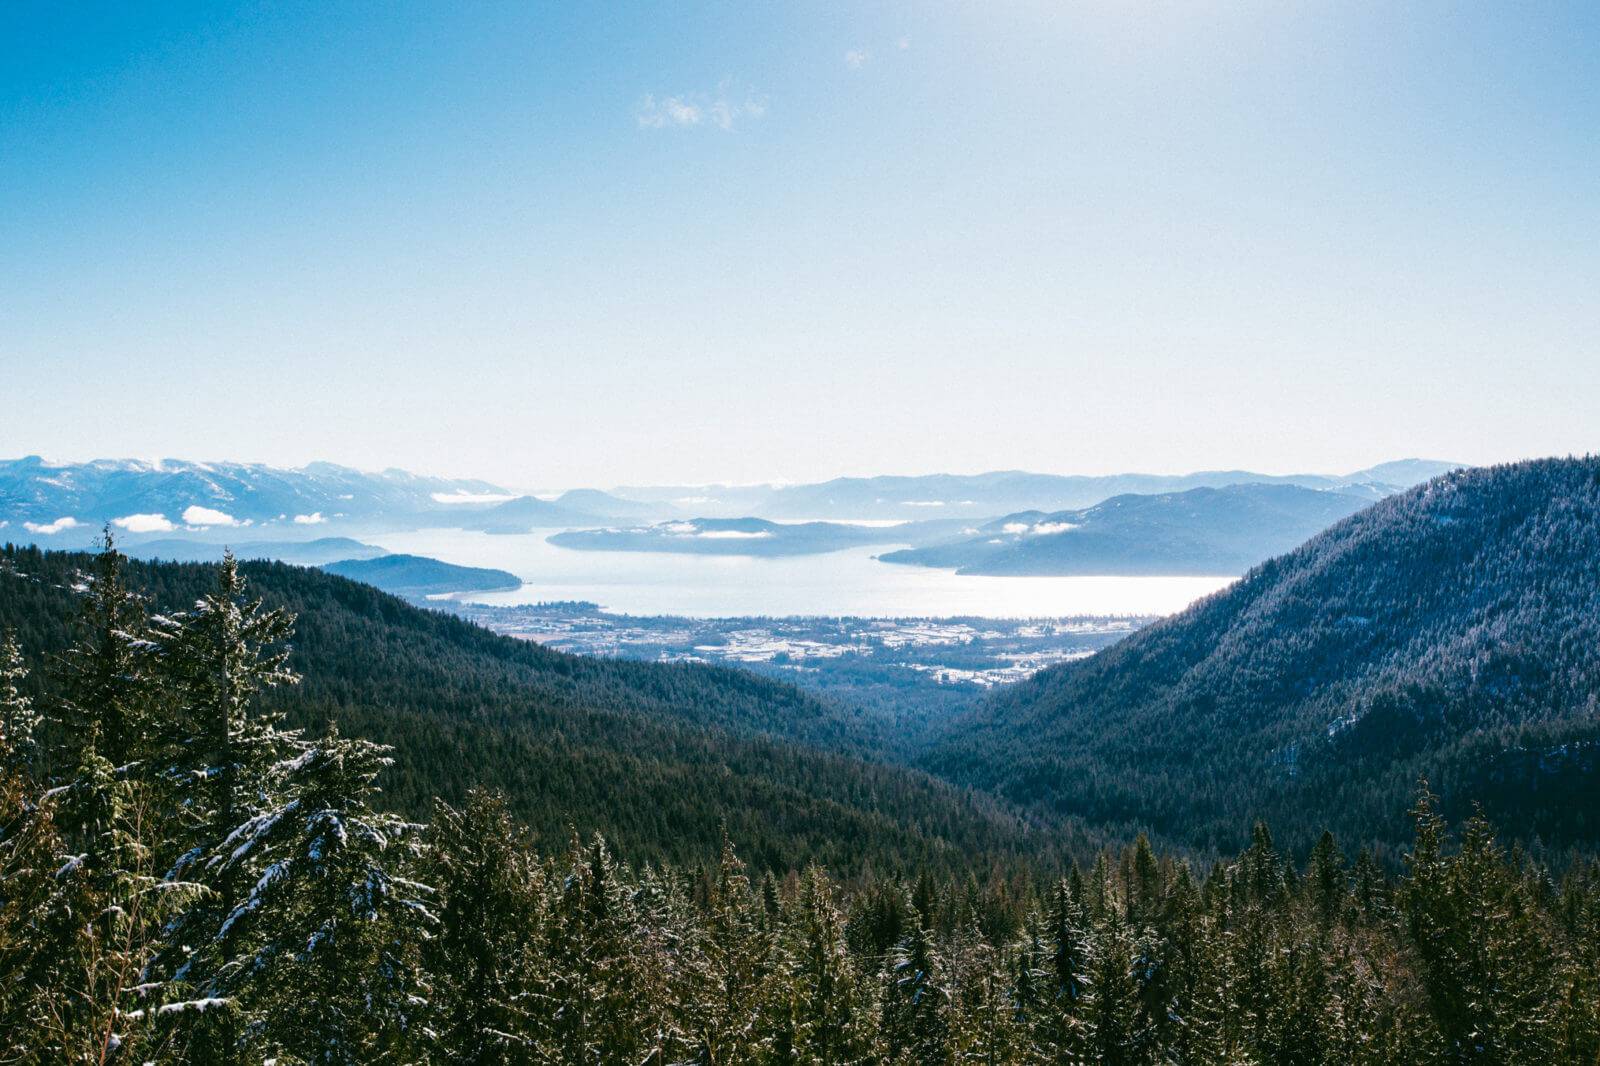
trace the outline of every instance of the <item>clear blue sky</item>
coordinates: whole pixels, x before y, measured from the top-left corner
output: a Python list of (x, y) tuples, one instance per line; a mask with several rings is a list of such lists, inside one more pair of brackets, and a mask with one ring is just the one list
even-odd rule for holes
[(741, 4), (4, 5), (0, 14), (0, 455), (184, 457), (298, 463), (314, 458), (485, 477), (524, 487), (1020, 468), (1068, 472), (1215, 467), (1340, 470), (1412, 453), (1474, 462), (1600, 448), (1600, 4), (983, 2), (969, 3)]

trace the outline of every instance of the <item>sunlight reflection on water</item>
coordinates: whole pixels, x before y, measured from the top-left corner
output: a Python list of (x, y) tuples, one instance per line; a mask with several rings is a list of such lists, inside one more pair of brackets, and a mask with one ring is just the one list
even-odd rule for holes
[(593, 552), (559, 548), (545, 542), (551, 530), (522, 535), (494, 535), (458, 530), (434, 529), (365, 538), (391, 551), (425, 555), (451, 563), (506, 569), (527, 582), (521, 590), (470, 595), (474, 602), (506, 605), (558, 600), (587, 600), (618, 613), (718, 617), (752, 615), (949, 616), (1024, 617), (1171, 613), (1232, 582), (1234, 577), (960, 577), (949, 571), (880, 563), (872, 557), (894, 547), (881, 545), (816, 555), (769, 559), (663, 553)]

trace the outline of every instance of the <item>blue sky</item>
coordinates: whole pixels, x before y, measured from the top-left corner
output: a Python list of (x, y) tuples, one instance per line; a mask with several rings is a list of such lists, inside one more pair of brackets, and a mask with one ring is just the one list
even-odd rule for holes
[(486, 477), (522, 487), (1024, 468), (1068, 472), (1216, 467), (1338, 470), (1413, 453), (1476, 462), (1600, 447), (1600, 5), (989, 3), (566, 5), (5, 5), (0, 18), (0, 453), (339, 462)]

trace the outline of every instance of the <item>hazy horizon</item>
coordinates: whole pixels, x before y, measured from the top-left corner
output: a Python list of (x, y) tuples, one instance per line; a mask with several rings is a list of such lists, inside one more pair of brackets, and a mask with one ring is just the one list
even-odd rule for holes
[(1047, 476), (1113, 477), (1124, 475), (1180, 476), (1235, 471), (1272, 476), (1345, 476), (1387, 463), (1414, 460), (1451, 463), (1464, 466), (1487, 465), (1545, 457), (1521, 456), (1494, 460), (1484, 465), (1423, 455), (1396, 455), (1358, 466), (1321, 469), (1278, 469), (1267, 463), (1252, 466), (1155, 469), (1111, 468), (1099, 470), (1049, 470), (1019, 465), (968, 470), (875, 470), (845, 471), (804, 480), (766, 478), (747, 481), (680, 479), (551, 484), (501, 480), (469, 470), (445, 470), (399, 466), (362, 466), (319, 455), (304, 462), (271, 462), (245, 457), (165, 455), (161, 456), (105, 455), (62, 457), (30, 452), (0, 455), (0, 462), (12, 462), (35, 456), (49, 466), (85, 465), (95, 462), (237, 464), (296, 470), (322, 462), (375, 475), (391, 469), (418, 476), (464, 481), (477, 480), (495, 483), (502, 488), (533, 494), (554, 495), (579, 488), (600, 490), (720, 487), (729, 488), (782, 487), (824, 483), (835, 480), (892, 477), (975, 477), (993, 474), (1016, 473)]

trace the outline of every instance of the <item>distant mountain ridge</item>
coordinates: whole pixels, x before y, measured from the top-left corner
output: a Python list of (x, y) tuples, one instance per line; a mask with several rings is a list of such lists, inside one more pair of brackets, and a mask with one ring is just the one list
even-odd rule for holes
[(465, 528), (497, 534), (524, 534), (536, 529), (560, 528), (583, 525), (591, 525), (609, 520), (609, 514), (587, 512), (561, 502), (545, 500), (534, 496), (523, 495), (470, 513), (462, 513), (452, 517), (451, 523)]
[(557, 506), (576, 513), (617, 518), (639, 518), (658, 517), (667, 512), (663, 507), (648, 502), (626, 499), (600, 490), (579, 488), (565, 491), (552, 502)]
[(629, 487), (612, 490), (620, 497), (684, 509), (710, 517), (752, 516), (788, 519), (853, 518), (910, 520), (947, 517), (987, 517), (1027, 510), (1053, 511), (1085, 508), (1119, 495), (1181, 492), (1194, 488), (1256, 483), (1293, 485), (1311, 489), (1366, 489), (1373, 498), (1399, 491), (1455, 468), (1461, 464), (1408, 458), (1343, 475), (1270, 475), (1247, 471), (1204, 471), (1173, 475), (1132, 473), (1100, 476), (1044, 474), (1021, 471), (997, 471), (973, 475), (842, 477), (819, 483), (798, 485)]
[(1356, 512), (1371, 501), (1367, 494), (1278, 483), (1248, 483), (1151, 495), (1120, 495), (1085, 509), (1053, 512), (1028, 511), (1009, 515), (981, 526), (977, 535), (950, 542), (888, 553), (879, 558), (887, 562), (956, 569), (959, 574), (1023, 576), (1066, 575), (1225, 575), (1241, 573), (1270, 556), (1292, 548), (1329, 525)]
[(552, 500), (515, 494), (486, 480), (424, 477), (393, 468), (375, 474), (320, 461), (295, 470), (256, 463), (120, 460), (56, 463), (32, 456), (0, 462), (0, 532), (57, 547), (83, 547), (97, 526), (114, 521), (133, 536), (212, 531), (246, 524), (271, 529), (274, 536), (338, 527), (407, 529), (451, 526), (502, 533), (693, 516), (715, 518), (924, 520), (942, 518), (985, 518), (1027, 510), (1052, 511), (1085, 508), (1117, 495), (1160, 493), (1244, 483), (1282, 483), (1322, 489), (1362, 489), (1375, 499), (1451, 468), (1453, 464), (1413, 459), (1387, 463), (1348, 475), (1267, 475), (1244, 471), (1214, 471), (1175, 475), (1134, 474), (1083, 476), (1004, 471), (973, 475), (855, 477), (791, 486), (669, 486), (571, 490)]
[(1250, 820), (1264, 817), (1302, 848), (1323, 825), (1346, 837), (1399, 843), (1409, 831), (1398, 813), (1424, 773), (1448, 802), (1479, 801), (1521, 840), (1591, 848), (1600, 839), (1600, 639), (1600, 458), (1537, 461), (1452, 473), (1368, 507), (1297, 548), (1252, 570), (1233, 586), (1083, 662), (1049, 669), (993, 698), (936, 744), (923, 765), (964, 784), (996, 789), (1010, 800), (1084, 817), (1093, 825), (1148, 828), (1194, 845), (1226, 847), (1247, 837)]
[(169, 532), (183, 527), (214, 528), (246, 523), (304, 530), (339, 519), (354, 521), (444, 516), (454, 503), (509, 498), (505, 490), (483, 480), (424, 477), (393, 469), (374, 474), (319, 461), (298, 469), (232, 462), (104, 460), (60, 465), (31, 456), (0, 462), (0, 520), (36, 536), (63, 519), (71, 519), (61, 530), (123, 520), (131, 533)]

